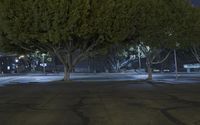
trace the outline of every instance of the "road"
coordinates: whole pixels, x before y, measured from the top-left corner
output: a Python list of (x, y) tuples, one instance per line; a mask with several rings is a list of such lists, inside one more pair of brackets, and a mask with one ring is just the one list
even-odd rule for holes
[[(141, 74), (123, 73), (101, 73), (97, 74), (85, 73), (75, 73), (71, 75), (71, 79), (75, 81), (120, 81), (139, 80), (144, 80), (148, 77), (147, 76), (146, 74)], [(45, 83), (54, 81), (58, 81), (63, 79), (63, 75), (62, 73), (60, 74), (46, 74), (48, 75), (40, 74), (32, 74), (16, 75), (10, 76), (12, 75), (6, 76), (1, 76), (0, 79), (0, 85), (14, 84), (21, 83)], [(178, 80), (175, 79), (175, 75), (173, 74), (154, 74), (154, 81), (168, 83), (176, 83), (174, 84), (183, 83), (196, 83), (200, 81), (200, 74), (180, 74)]]

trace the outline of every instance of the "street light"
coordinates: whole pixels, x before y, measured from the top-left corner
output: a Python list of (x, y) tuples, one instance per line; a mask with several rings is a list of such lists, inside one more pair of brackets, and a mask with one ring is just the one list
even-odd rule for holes
[(174, 49), (174, 59), (175, 63), (174, 61), (175, 65), (175, 69), (176, 77), (176, 81), (178, 78), (178, 71), (177, 60), (177, 56), (176, 49)]
[(19, 59), (15, 59), (15, 62), (18, 63), (19, 61)]
[(16, 73), (19, 73), (19, 69), (17, 68), (19, 68), (18, 63), (19, 63), (19, 59), (17, 58), (15, 59), (16, 67), (16, 71), (17, 69)]
[(43, 53), (42, 56), (42, 61), (43, 73), (46, 74), (46, 71), (45, 66), (46, 68), (45, 61), (45, 55), (47, 55)]
[[(176, 81), (178, 78), (178, 70), (177, 57), (177, 53), (175, 48), (174, 50), (174, 57), (175, 69), (176, 77)], [(178, 43), (176, 43), (176, 47), (179, 47), (181, 45)]]
[(138, 61), (139, 65), (139, 69), (141, 69), (141, 55), (140, 44), (138, 47), (138, 59), (139, 63)]

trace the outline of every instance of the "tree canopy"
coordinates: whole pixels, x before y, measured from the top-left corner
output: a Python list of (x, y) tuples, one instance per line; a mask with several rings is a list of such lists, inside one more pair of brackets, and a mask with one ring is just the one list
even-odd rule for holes
[(135, 13), (136, 0), (129, 0), (125, 1), (117, 0), (116, 1), (110, 0), (101, 0), (103, 1), (95, 0), (46, 0), (1, 0), (0, 9), (0, 17), (1, 43), (6, 50), (13, 50), (17, 51), (21, 50), (30, 51), (38, 49), (44, 51), (50, 52), (55, 54), (60, 60), (64, 64), (66, 72), (71, 72), (77, 63), (86, 58), (90, 55), (96, 53), (101, 50), (106, 48), (107, 45), (113, 42), (120, 42), (125, 40), (133, 34), (135, 33), (134, 25)]
[(161, 47), (165, 46), (166, 48), (175, 47), (177, 43), (179, 43), (186, 40), (183, 33), (187, 30), (184, 28), (192, 24), (193, 26), (192, 22), (186, 22), (186, 17), (188, 17), (188, 19), (192, 19), (191, 14), (194, 16), (194, 14), (190, 13), (192, 9), (192, 7), (188, 1), (184, 0), (172, 0), (174, 1), (168, 0), (141, 0), (140, 5), (141, 3), (141, 7), (139, 8), (138, 19), (138, 27), (139, 41), (144, 43), (149, 46), (152, 46), (157, 47), (155, 46)]

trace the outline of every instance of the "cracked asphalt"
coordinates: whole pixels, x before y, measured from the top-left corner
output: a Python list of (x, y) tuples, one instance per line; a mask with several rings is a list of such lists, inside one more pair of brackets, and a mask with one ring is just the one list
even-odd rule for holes
[(55, 82), (44, 84), (29, 84), (9, 85), (4, 87), (0, 87), (0, 125), (200, 125), (200, 84), (169, 84), (155, 83), (143, 81), (113, 81), (107, 82), (72, 82), (68, 83), (60, 82)]

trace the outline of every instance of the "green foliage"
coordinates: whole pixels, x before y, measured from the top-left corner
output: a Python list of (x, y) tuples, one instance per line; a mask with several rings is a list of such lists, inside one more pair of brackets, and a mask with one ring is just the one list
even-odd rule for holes
[(132, 39), (135, 40), (137, 37), (139, 41), (144, 43), (149, 46), (161, 47), (175, 47), (177, 43), (186, 44), (189, 40), (198, 43), (199, 38), (200, 20), (199, 8), (194, 8), (185, 0), (124, 0), (126, 1), (120, 0), (65, 0), (0, 0), (0, 19), (1, 43), (4, 49), (11, 51), (16, 49), (16, 51), (23, 50), (33, 50), (38, 49), (48, 51), (53, 47), (63, 46), (69, 46), (73, 50), (84, 50), (97, 41), (101, 41), (100, 44), (95, 45), (94, 50), (100, 49), (105, 51), (110, 43), (116, 42), (120, 42)]
[(176, 47), (176, 43), (181, 43), (183, 40), (186, 41), (186, 36), (182, 33), (186, 31), (186, 29), (184, 28), (192, 24), (192, 22), (188, 21), (186, 21), (186, 16), (189, 20), (192, 19), (193, 13), (191, 13), (192, 7), (186, 0), (172, 0), (174, 1), (168, 0), (141, 0), (140, 5), (141, 6), (138, 11), (138, 27), (139, 37), (140, 35), (139, 41), (144, 43), (147, 45), (155, 47), (166, 47), (164, 48)]
[(76, 49), (79, 49), (84, 46), (81, 46), (92, 39), (98, 39), (100, 35), (105, 38), (102, 40), (109, 42), (118, 41), (122, 41), (127, 38), (127, 36), (133, 33), (133, 21), (134, 15), (133, 10), (135, 9), (134, 5), (136, 5), (133, 0), (126, 1), (116, 0), (117, 1), (109, 0), (101, 0), (103, 1), (95, 0), (37, 0), (1, 0), (0, 8), (0, 27), (1, 31), (9, 42), (4, 43), (9, 45), (8, 47), (13, 44), (18, 45), (24, 48), (39, 48), (43, 45), (49, 44), (56, 45), (61, 43), (64, 44), (70, 41), (75, 41), (72, 43), (76, 45)]
[(180, 38), (181, 38), (180, 42), (182, 46), (187, 48), (190, 47), (192, 46), (190, 45), (200, 46), (200, 8), (192, 8), (189, 12), (188, 10), (188, 14), (184, 17), (183, 26), (182, 26), (184, 30), (181, 31), (183, 32), (180, 32)]

